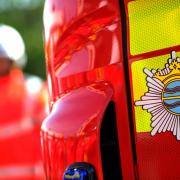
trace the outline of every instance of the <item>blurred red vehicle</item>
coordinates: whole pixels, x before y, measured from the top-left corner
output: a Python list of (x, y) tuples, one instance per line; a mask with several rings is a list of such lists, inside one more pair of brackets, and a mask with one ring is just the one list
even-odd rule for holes
[(46, 179), (97, 179), (101, 180), (124, 179), (180, 179), (179, 167), (180, 157), (180, 113), (179, 98), (180, 76), (180, 31), (179, 20), (180, 0), (170, 1), (161, 0), (157, 1), (131, 0), (67, 0), (46, 0), (44, 11), (45, 45), (48, 82), (51, 114), (43, 121), (41, 136)]
[[(22, 72), (18, 70), (13, 70), (10, 77), (6, 77), (0, 78), (0, 88), (3, 93), (0, 94), (1, 99), (0, 106), (0, 171), (0, 179), (3, 180), (37, 180), (43, 179), (43, 169), (41, 152), (40, 143), (40, 126), (43, 118), (45, 118), (46, 113), (45, 109), (46, 99), (47, 93), (45, 88), (44, 90), (37, 77), (32, 77), (25, 82)], [(32, 90), (32, 86), (36, 86), (35, 90), (39, 85), (39, 90), (35, 92), (29, 91), (29, 85)]]
[(0, 179), (3, 180), (22, 180), (43, 179), (43, 169), (40, 144), (40, 127), (42, 120), (46, 117), (47, 94), (47, 88), (40, 78), (33, 76), (25, 77), (21, 68), (26, 59), (25, 52), (25, 47), (22, 39), (19, 33), (12, 27), (5, 25), (0, 25), (0, 101), (0, 170)]

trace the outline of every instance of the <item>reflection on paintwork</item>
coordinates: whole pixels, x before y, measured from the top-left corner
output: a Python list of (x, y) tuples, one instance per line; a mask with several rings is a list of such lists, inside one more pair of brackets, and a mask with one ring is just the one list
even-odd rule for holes
[[(79, 124), (82, 124), (84, 120), (87, 120), (91, 117), (95, 117), (97, 118), (99, 110), (98, 106), (99, 107), (101, 107), (101, 103), (102, 105), (112, 93), (112, 91), (109, 87), (109, 85), (104, 85), (104, 88), (101, 84), (101, 87), (98, 87), (98, 84), (94, 84), (89, 86), (81, 88), (78, 90), (74, 91), (74, 93), (69, 93), (55, 103), (52, 111), (50, 116), (43, 122), (42, 129), (45, 131), (52, 131), (52, 133), (56, 133), (60, 132), (64, 135), (62, 136), (70, 135), (70, 131), (73, 135), (74, 132), (78, 132), (78, 128), (84, 126), (85, 125), (79, 126)], [(66, 114), (62, 113), (61, 109), (62, 105), (65, 109), (71, 106), (72, 111), (76, 110), (77, 114), (78, 112), (82, 115), (81, 116), (73, 117), (70, 116), (71, 113), (69, 111), (68, 116)], [(74, 123), (68, 125), (68, 129), (64, 128), (66, 123), (66, 118), (72, 118), (75, 123), (76, 121), (75, 125)], [(76, 104), (72, 104), (72, 100), (73, 98), (73, 102), (79, 101), (80, 102), (78, 107), (77, 108)], [(86, 107), (93, 107), (91, 106), (95, 107), (92, 109), (86, 110)], [(64, 125), (62, 126), (61, 127), (62, 122), (62, 120)], [(50, 123), (49, 119), (52, 119)], [(59, 122), (59, 119), (63, 119), (61, 120)], [(107, 87), (108, 89), (104, 89)], [(87, 121), (85, 122), (87, 125)], [(52, 123), (53, 120), (54, 123)], [(58, 117), (57, 119), (55, 118)], [(87, 135), (87, 130), (86, 133)]]
[(45, 39), (46, 59), (48, 76), (51, 80), (49, 82), (52, 88), (51, 99), (50, 98), (51, 113), (44, 122), (42, 126), (42, 143), (45, 166), (46, 178), (51, 179), (61, 179), (65, 168), (72, 163), (76, 161), (84, 161), (88, 162), (94, 166), (99, 180), (103, 179), (102, 167), (100, 153), (100, 134), (101, 122), (105, 109), (110, 101), (115, 101), (118, 108), (118, 113), (121, 117), (118, 115), (118, 127), (124, 130), (119, 132), (121, 151), (121, 162), (123, 165), (125, 179), (133, 179), (134, 173), (130, 139), (128, 117), (127, 106), (126, 93), (123, 68), (121, 20), (119, 14), (119, 0), (78, 0), (74, 1), (56, 0), (46, 0), (46, 5), (44, 17), (49, 16), (51, 18), (44, 18), (45, 32)]
[[(119, 33), (118, 29), (120, 21), (118, 18), (116, 9), (114, 9), (110, 6), (108, 6), (106, 1), (101, 1), (100, 6), (94, 10), (84, 15), (79, 15), (79, 18), (73, 19), (74, 16), (78, 14), (73, 10), (67, 18), (65, 23), (63, 19), (66, 13), (66, 3), (61, 7), (65, 7), (57, 10), (51, 16), (51, 22), (54, 17), (56, 20), (53, 26), (51, 29), (47, 28), (50, 33), (51, 31), (51, 37), (48, 36), (48, 32), (46, 32), (46, 39), (48, 42), (48, 47), (53, 46), (53, 52), (52, 56), (54, 60), (54, 67), (56, 71), (56, 75), (59, 77), (64, 77), (73, 74), (91, 70), (91, 69), (99, 67), (118, 62), (119, 60), (119, 55), (120, 43), (118, 37)], [(44, 17), (45, 25), (50, 26), (49, 14), (44, 13)], [(99, 58), (99, 53), (103, 54), (103, 50), (109, 52), (109, 55), (103, 56), (102, 54)], [(107, 36), (106, 40), (102, 38)], [(74, 3), (74, 7), (78, 6)], [(57, 14), (59, 18), (56, 18), (56, 14)], [(109, 56), (113, 56), (110, 59)], [(46, 20), (46, 15), (48, 17)], [(45, 8), (45, 12), (47, 11)]]
[[(66, 168), (66, 164), (70, 164), (76, 161), (88, 161), (88, 157), (95, 157), (95, 154), (98, 154), (98, 140), (97, 136), (100, 123), (98, 120), (99, 116), (102, 116), (103, 108), (103, 104), (108, 102), (111, 97), (113, 92), (108, 83), (100, 84), (95, 83), (89, 86), (80, 88), (73, 93), (69, 93), (55, 103), (53, 109), (51, 113), (43, 123), (42, 128), (43, 131), (41, 135), (42, 139), (42, 144), (44, 155), (44, 161), (48, 166), (45, 167), (46, 171), (46, 177), (54, 179), (59, 179), (64, 172), (60, 171)], [(67, 114), (66, 111), (62, 111), (62, 107), (69, 110)], [(96, 162), (98, 158), (92, 158), (91, 161)], [(64, 153), (66, 153), (66, 159), (64, 159)], [(77, 106), (76, 102), (79, 102), (79, 105)], [(76, 116), (74, 116), (74, 112), (76, 112)], [(53, 168), (53, 173), (51, 171)], [(71, 121), (68, 120), (71, 119)]]

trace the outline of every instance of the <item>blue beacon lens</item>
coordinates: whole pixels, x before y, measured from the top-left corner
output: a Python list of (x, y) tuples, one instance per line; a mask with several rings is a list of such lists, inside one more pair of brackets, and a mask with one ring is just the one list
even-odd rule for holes
[(82, 169), (78, 169), (74, 168), (76, 169), (70, 169), (66, 170), (65, 174), (64, 172), (64, 176), (63, 180), (88, 180), (88, 174), (86, 170)]

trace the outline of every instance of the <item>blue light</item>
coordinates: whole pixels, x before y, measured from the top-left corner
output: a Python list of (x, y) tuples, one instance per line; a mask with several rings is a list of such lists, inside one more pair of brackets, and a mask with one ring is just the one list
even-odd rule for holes
[(86, 170), (82, 169), (78, 169), (74, 168), (76, 169), (68, 169), (65, 171), (63, 180), (88, 180), (88, 174)]

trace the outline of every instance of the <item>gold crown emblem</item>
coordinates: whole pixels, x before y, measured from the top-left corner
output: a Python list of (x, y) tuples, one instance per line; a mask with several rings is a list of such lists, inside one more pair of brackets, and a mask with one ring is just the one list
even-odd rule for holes
[(165, 84), (170, 81), (174, 79), (177, 79), (180, 74), (180, 58), (178, 57), (176, 57), (176, 52), (174, 51), (172, 51), (171, 55), (171, 59), (170, 57), (167, 64), (166, 64), (164, 69), (160, 70), (159, 69), (152, 74), (154, 74), (153, 77), (158, 79)]

